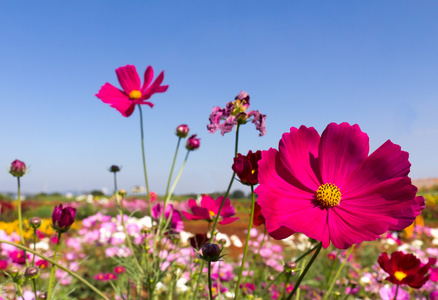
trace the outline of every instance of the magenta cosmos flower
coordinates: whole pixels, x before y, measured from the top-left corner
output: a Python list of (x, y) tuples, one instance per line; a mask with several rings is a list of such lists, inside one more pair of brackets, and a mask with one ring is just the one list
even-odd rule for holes
[(154, 69), (149, 65), (145, 72), (143, 85), (141, 85), (141, 81), (134, 65), (126, 65), (115, 70), (120, 84), (123, 90), (121, 90), (108, 83), (104, 84), (96, 96), (101, 99), (104, 103), (108, 103), (112, 107), (116, 108), (124, 117), (129, 117), (133, 112), (137, 104), (141, 105), (146, 104), (153, 108), (153, 103), (147, 101), (153, 94), (167, 91), (169, 85), (162, 86), (161, 84), (164, 78), (164, 72), (163, 70), (151, 85), (154, 75)]
[[(189, 199), (188, 204), (193, 214), (183, 211), (182, 212), (185, 217), (190, 220), (200, 220), (204, 219), (210, 222), (212, 222), (216, 217), (224, 197), (223, 196), (219, 197), (215, 200), (211, 197), (207, 195), (204, 195), (201, 200), (201, 206), (198, 206), (194, 199)], [(218, 222), (219, 224), (224, 225), (231, 223), (240, 218), (237, 217), (232, 217), (236, 213), (234, 208), (231, 204), (229, 198), (226, 198), (222, 209), (220, 213), (221, 221)]]
[(369, 156), (369, 137), (356, 125), (330, 123), (320, 137), (315, 129), (302, 126), (299, 129), (292, 127), (289, 133), (284, 133), (279, 143), (279, 150), (271, 149), (262, 153), (262, 158), (259, 162), (259, 186), (256, 190), (261, 211), (266, 220), (266, 227), (271, 236), (277, 239), (283, 239), (299, 231), (309, 237), (321, 241), (324, 248), (328, 247), (331, 242), (336, 248), (345, 249), (356, 243), (373, 240), (389, 230), (401, 230), (410, 225), (419, 213), (424, 198), (416, 196), (417, 188), (411, 184), (411, 179), (407, 176), (410, 170), (407, 152), (401, 151), (401, 147), (388, 140)]

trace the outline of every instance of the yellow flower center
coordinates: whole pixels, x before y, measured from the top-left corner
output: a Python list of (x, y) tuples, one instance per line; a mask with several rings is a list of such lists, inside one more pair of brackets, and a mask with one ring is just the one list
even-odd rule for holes
[(333, 184), (329, 183), (328, 183), (321, 185), (318, 189), (316, 195), (317, 200), (321, 203), (321, 205), (327, 208), (332, 207), (339, 204), (341, 197), (341, 193), (338, 187)]
[(251, 174), (254, 174), (255, 172), (255, 170), (251, 170)]
[(132, 90), (129, 95), (129, 98), (133, 100), (136, 100), (141, 98), (142, 94), (139, 90)]
[(215, 216), (215, 213), (213, 211), (209, 211), (210, 216), (213, 217)]
[(397, 271), (394, 273), (394, 277), (395, 276), (397, 280), (402, 281), (406, 276), (407, 278), (407, 274), (401, 271)]

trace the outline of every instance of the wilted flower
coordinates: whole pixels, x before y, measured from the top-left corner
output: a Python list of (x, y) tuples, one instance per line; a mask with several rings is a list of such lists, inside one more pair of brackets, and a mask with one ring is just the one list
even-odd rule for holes
[(52, 226), (57, 232), (62, 233), (68, 231), (70, 227), (74, 222), (76, 211), (76, 209), (71, 207), (64, 207), (61, 203), (59, 206), (55, 206), (54, 210), (52, 214)]
[(246, 185), (254, 185), (258, 184), (258, 162), (261, 158), (261, 151), (259, 150), (254, 153), (249, 149), (248, 155), (244, 156), (238, 153), (237, 157), (234, 157), (234, 162), (232, 166), (233, 171), (236, 173), (242, 183)]
[[(203, 219), (211, 222), (215, 219), (224, 198), (223, 196), (219, 197), (215, 200), (211, 197), (207, 195), (203, 195), (201, 202), (201, 206), (198, 206), (194, 199), (189, 199), (188, 204), (193, 214), (183, 211), (182, 212), (185, 217), (190, 220), (201, 220)], [(237, 217), (232, 217), (236, 213), (234, 208), (231, 204), (229, 198), (226, 198), (224, 204), (220, 213), (221, 221), (217, 222), (222, 225), (231, 223), (240, 218)]]
[(25, 163), (17, 159), (13, 161), (10, 166), (10, 174), (16, 177), (22, 177), (26, 172), (26, 167)]
[(292, 127), (289, 133), (284, 133), (279, 144), (279, 150), (272, 149), (262, 152), (262, 158), (259, 162), (259, 172), (258, 177), (260, 184), (255, 191), (258, 195), (257, 201), (262, 208), (261, 212), (266, 220), (266, 228), (270, 235), (277, 239), (283, 239), (299, 231), (309, 237), (321, 241), (324, 248), (328, 247), (330, 242), (337, 248), (345, 249), (356, 243), (373, 240), (389, 230), (401, 230), (410, 225), (420, 212), (421, 204), (424, 199), (416, 196), (417, 188), (411, 184), (411, 180), (408, 176), (410, 165), (407, 152), (401, 151), (401, 147), (388, 140), (368, 157), (369, 147), (369, 137), (356, 125), (330, 123), (320, 137), (315, 129), (302, 126), (299, 129)]
[(187, 136), (189, 132), (189, 128), (186, 124), (183, 124), (179, 125), (176, 129), (176, 135), (181, 138), (183, 138), (187, 137)]
[(192, 135), (192, 137), (191, 135), (187, 141), (186, 146), (186, 148), (189, 150), (194, 150), (200, 147), (200, 139), (195, 137), (198, 135)]
[(385, 279), (397, 285), (402, 284), (406, 284), (413, 288), (421, 288), (429, 279), (430, 275), (426, 273), (430, 270), (430, 267), (436, 263), (436, 258), (429, 258), (427, 264), (422, 265), (421, 261), (413, 254), (406, 254), (400, 251), (392, 252), (390, 259), (386, 252), (381, 254), (378, 260), (379, 265), (390, 275)]
[(221, 130), (221, 134), (223, 135), (226, 133), (231, 131), (233, 127), (237, 124), (244, 124), (248, 122), (252, 118), (252, 122), (256, 125), (256, 129), (260, 131), (260, 137), (266, 134), (265, 123), (266, 115), (261, 114), (257, 111), (253, 111), (247, 112), (250, 105), (250, 97), (246, 92), (242, 91), (234, 98), (236, 99), (232, 102), (228, 102), (225, 108), (217, 107), (219, 106), (214, 107), (210, 115), (209, 119), (210, 123), (207, 127), (208, 131), (212, 133), (219, 129)]
[(153, 94), (165, 92), (168, 88), (168, 85), (160, 86), (164, 78), (164, 71), (159, 74), (159, 75), (151, 85), (154, 75), (153, 67), (149, 66), (146, 70), (144, 76), (144, 82), (142, 86), (140, 78), (134, 65), (126, 65), (115, 70), (120, 84), (123, 90), (121, 90), (106, 82), (101, 88), (99, 93), (95, 95), (105, 103), (107, 103), (118, 110), (124, 117), (129, 117), (133, 112), (136, 104), (141, 105), (145, 104), (153, 108), (153, 103), (147, 101)]

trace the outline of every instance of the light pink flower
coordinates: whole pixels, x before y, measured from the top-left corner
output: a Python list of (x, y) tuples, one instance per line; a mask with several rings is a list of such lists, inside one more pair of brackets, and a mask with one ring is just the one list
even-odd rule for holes
[(298, 231), (321, 242), (325, 249), (331, 243), (338, 248), (345, 249), (356, 243), (373, 240), (389, 230), (401, 230), (410, 225), (419, 214), (425, 198), (415, 197), (417, 188), (411, 184), (411, 180), (408, 176), (410, 165), (407, 152), (401, 151), (401, 147), (388, 140), (368, 157), (369, 140), (367, 135), (361, 131), (358, 125), (340, 124), (330, 123), (320, 137), (315, 129), (302, 126), (299, 129), (292, 127), (289, 133), (284, 133), (279, 143), (279, 150), (271, 149), (262, 153), (262, 158), (259, 162), (259, 186), (256, 191), (269, 234), (276, 239), (283, 239)]
[(107, 103), (118, 110), (124, 117), (129, 117), (133, 112), (137, 104), (140, 105), (146, 104), (152, 108), (154, 103), (147, 101), (153, 94), (167, 91), (168, 85), (161, 86), (161, 84), (164, 78), (164, 72), (163, 70), (151, 85), (154, 75), (154, 70), (150, 65), (146, 70), (144, 76), (144, 82), (141, 86), (141, 81), (134, 65), (126, 65), (115, 70), (120, 84), (123, 90), (121, 90), (106, 82), (101, 88), (99, 93), (95, 95), (105, 103)]

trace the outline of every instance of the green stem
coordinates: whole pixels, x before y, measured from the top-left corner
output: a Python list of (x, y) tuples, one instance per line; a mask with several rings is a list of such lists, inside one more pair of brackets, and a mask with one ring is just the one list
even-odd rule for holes
[(239, 299), (239, 286), (241, 279), (244, 267), (244, 264), (246, 260), (247, 253), (250, 236), (250, 232), (253, 224), (254, 215), (255, 201), (254, 187), (255, 186), (251, 185), (251, 189), (252, 201), (250, 218), (248, 228), (245, 244), (244, 249), (243, 256), (241, 264), (241, 266), (235, 290), (235, 299)]
[(179, 149), (181, 138), (179, 136), (176, 148), (172, 165), (169, 176), (167, 184), (165, 196), (166, 195), (167, 197), (169, 189), (172, 176), (176, 160), (178, 151)]
[[(300, 288), (298, 288), (296, 294), (296, 299), (299, 300), (300, 298)], [(304, 270), (305, 269), (301, 268), (300, 275), (301, 276)], [(306, 263), (306, 259), (304, 259), (302, 265), (305, 265)]]
[(289, 281), (292, 274), (290, 273), (292, 272), (286, 272), (285, 280), (283, 289), (281, 294), (279, 298), (280, 299), (285, 299), (283, 298), (284, 296), (286, 291), (287, 285)]
[(209, 292), (210, 300), (212, 300), (213, 299), (212, 290), (211, 272), (211, 263), (209, 260), (208, 265), (208, 280)]
[(35, 255), (40, 257), (44, 260), (56, 266), (62, 270), (66, 272), (76, 279), (80, 281), (104, 299), (107, 300), (110, 300), (86, 280), (80, 276), (68, 269), (59, 264), (55, 261), (47, 257), (28, 248), (22, 245), (7, 241), (3, 240), (0, 240), (0, 244), (4, 243), (7, 244), (14, 246), (18, 248), (34, 254)]
[[(25, 242), (23, 232), (22, 212), (21, 209), (21, 192), (20, 177), (17, 177), (17, 198), (18, 206), (17, 204), (19, 223), (19, 228), (21, 243), (24, 247), (25, 246)], [(24, 255), (25, 259), (26, 267), (29, 267), (29, 263), (28, 263), (26, 251), (24, 251)]]
[(145, 154), (144, 139), (143, 123), (142, 110), (140, 104), (138, 104), (138, 106), (140, 114), (140, 120), (141, 140), (142, 151), (143, 167), (144, 173), (146, 192), (146, 198), (148, 202), (149, 210), (149, 214), (152, 218), (152, 205), (151, 200), (149, 194), (149, 187), (147, 175), (146, 162)]
[(325, 295), (324, 294), (323, 300), (327, 299), (331, 293), (332, 290), (336, 281), (340, 274), (344, 266), (352, 252), (355, 246), (354, 244), (350, 249), (350, 250), (344, 260), (340, 267), (335, 275), (335, 276), (332, 281), (329, 289)]
[(314, 261), (318, 255), (322, 247), (322, 243), (321, 241), (318, 245), (318, 246), (315, 253), (312, 257), (308, 264), (306, 266), (303, 272), (300, 276), (295, 285), (287, 300), (291, 300), (293, 296), (299, 287), (300, 284), (303, 279), (310, 268)]
[(58, 264), (58, 252), (61, 239), (61, 232), (58, 232), (58, 234), (57, 243), (55, 247), (54, 257), (56, 264), (52, 265), (50, 277), (49, 281), (48, 294), (47, 299), (50, 300), (51, 300), (53, 290), (54, 280), (55, 275), (56, 267)]

